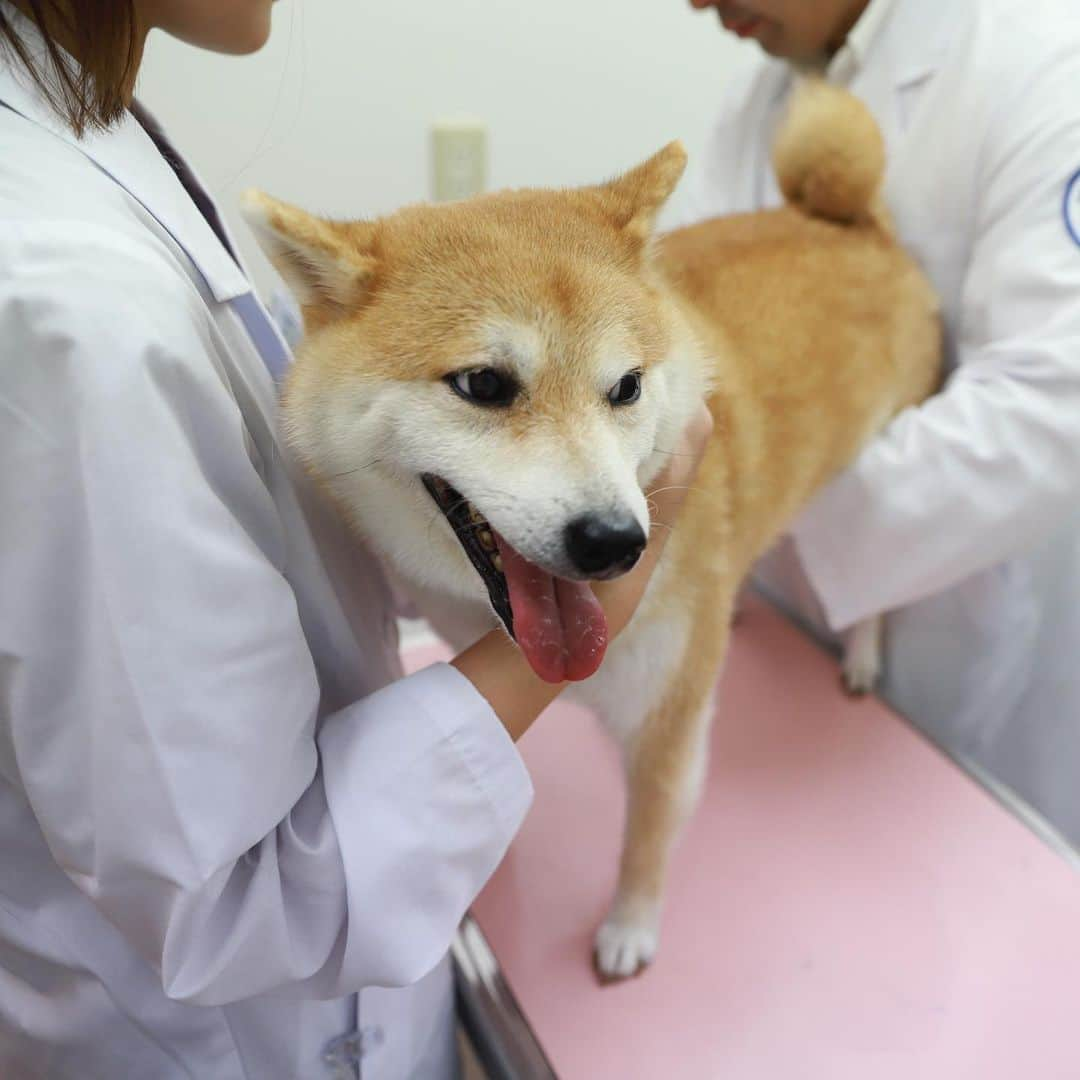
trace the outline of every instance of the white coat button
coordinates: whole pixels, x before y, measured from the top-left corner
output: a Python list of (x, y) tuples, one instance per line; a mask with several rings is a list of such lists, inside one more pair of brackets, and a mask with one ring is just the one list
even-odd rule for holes
[(336, 1037), (326, 1044), (323, 1050), (322, 1059), (333, 1079), (355, 1076), (351, 1069), (367, 1054), (384, 1043), (386, 1037), (383, 1028), (378, 1025), (372, 1025)]

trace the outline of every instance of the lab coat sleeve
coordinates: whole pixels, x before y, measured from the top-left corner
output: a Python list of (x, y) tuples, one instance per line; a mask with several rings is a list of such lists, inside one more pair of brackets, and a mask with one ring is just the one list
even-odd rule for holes
[(323, 997), (417, 980), (443, 957), (460, 917), (496, 866), (528, 807), (532, 788), (517, 751), (485, 700), (455, 668), (441, 664), (394, 683), (316, 723), (321, 690), (300, 623), (275, 505), (245, 448), (243, 419), (220, 373), (222, 342), (197, 293), (143, 242), (79, 229), (12, 226), (0, 238), (0, 774), (24, 792), (58, 865), (157, 970), (168, 996), (213, 1005), (272, 991)]
[(1050, 532), (1076, 506), (1080, 490), (1080, 246), (1068, 230), (1063, 204), (1070, 179), (1080, 167), (1080, 111), (1075, 107), (1080, 65), (1074, 51), (1046, 55), (1041, 70), (1010, 98), (995, 90), (1004, 104), (987, 135), (978, 187), (972, 194), (979, 201), (976, 237), (963, 287), (957, 366), (940, 395), (900, 415), (799, 517), (792, 530), (800, 560), (834, 630), (841, 630), (866, 617), (909, 604), (1000, 562)]

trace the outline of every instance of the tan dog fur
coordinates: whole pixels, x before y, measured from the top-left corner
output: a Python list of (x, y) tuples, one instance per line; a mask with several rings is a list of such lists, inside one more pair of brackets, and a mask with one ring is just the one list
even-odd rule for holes
[[(371, 420), (379, 396), (400, 394), (421, 425), (457, 409), (441, 434), (444, 467), (478, 454), (504, 475), (501, 488), (455, 478), (452, 482), (504, 530), (516, 519), (547, 513), (530, 493), (550, 458), (552, 500), (586, 487), (598, 471), (645, 492), (704, 393), (715, 416), (715, 433), (645, 600), (597, 674), (580, 685), (580, 696), (597, 707), (624, 747), (630, 794), (618, 894), (597, 940), (597, 966), (606, 977), (631, 974), (653, 957), (667, 863), (680, 825), (694, 804), (704, 769), (712, 689), (723, 659), (737, 590), (752, 565), (813, 493), (895, 414), (931, 393), (938, 380), (940, 342), (935, 300), (923, 276), (895, 242), (877, 197), (884, 166), (880, 135), (863, 107), (841, 91), (814, 84), (804, 88), (776, 144), (776, 168), (789, 205), (777, 210), (710, 221), (652, 241), (653, 218), (682, 173), (685, 157), (677, 143), (611, 184), (581, 190), (504, 192), (456, 204), (412, 207), (374, 223), (330, 224), (262, 196), (249, 197), (248, 210), (272, 256), (301, 294), (308, 334), (287, 387), (283, 410), (297, 453), (459, 645), (493, 623), (479, 579), (416, 480), (432, 451), (391, 405)], [(445, 400), (444, 377), (490, 355), (509, 356), (527, 382), (526, 399), (496, 414)], [(598, 369), (617, 379), (623, 355), (644, 371), (641, 413), (598, 405)], [(412, 553), (377, 521), (391, 504), (405, 530), (427, 523)], [(371, 424), (365, 441), (352, 443), (351, 427)]]

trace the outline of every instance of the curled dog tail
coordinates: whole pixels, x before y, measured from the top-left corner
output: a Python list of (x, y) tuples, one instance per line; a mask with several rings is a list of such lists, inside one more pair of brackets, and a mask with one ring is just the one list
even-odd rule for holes
[(880, 195), (885, 169), (885, 147), (878, 125), (864, 104), (848, 92), (818, 79), (807, 79), (797, 87), (773, 145), (773, 163), (780, 188), (787, 201), (809, 215), (840, 223), (872, 223), (891, 234), (892, 226)]

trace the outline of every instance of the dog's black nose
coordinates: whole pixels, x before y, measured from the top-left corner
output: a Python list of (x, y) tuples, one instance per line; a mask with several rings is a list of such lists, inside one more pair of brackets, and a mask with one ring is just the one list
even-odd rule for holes
[(638, 559), (646, 544), (646, 535), (633, 517), (613, 518), (590, 514), (571, 521), (565, 528), (565, 543), (568, 556), (576, 568), (590, 577), (603, 577), (612, 576), (630, 569)]

